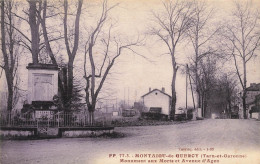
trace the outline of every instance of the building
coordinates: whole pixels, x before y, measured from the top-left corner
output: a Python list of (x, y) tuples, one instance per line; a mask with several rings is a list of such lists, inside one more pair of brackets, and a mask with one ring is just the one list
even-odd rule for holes
[(260, 94), (260, 83), (256, 84), (257, 83), (251, 83), (249, 87), (245, 90), (247, 90), (246, 98), (247, 112), (247, 116), (248, 118), (252, 118), (252, 114), (250, 114), (250, 112), (255, 105), (256, 96)]
[(251, 83), (250, 86), (245, 90), (247, 90), (246, 99), (246, 104), (249, 104), (255, 101), (255, 97), (260, 94), (260, 83), (256, 84), (257, 83)]
[[(246, 110), (247, 118), (250, 118), (250, 114), (251, 116), (252, 118), (252, 113), (251, 115), (250, 112), (255, 105), (256, 100), (256, 96), (260, 94), (260, 83), (256, 84), (257, 83), (251, 83), (249, 87), (247, 88), (246, 89), (247, 93), (246, 94), (246, 104), (247, 112)], [(240, 108), (239, 112), (240, 118), (243, 118), (243, 107), (242, 100), (240, 97), (239, 106), (239, 110)], [(242, 94), (240, 91), (240, 96), (241, 98)]]
[(169, 94), (165, 93), (165, 88), (162, 88), (162, 90), (156, 89), (151, 90), (151, 88), (149, 88), (149, 92), (144, 95), (141, 97), (144, 105), (147, 109), (150, 112), (154, 112), (164, 114), (169, 116), (170, 115), (171, 103), (171, 96)]
[(260, 119), (260, 94), (256, 96), (255, 97), (255, 101), (250, 104), (249, 107), (249, 114), (250, 118), (259, 119)]
[(126, 109), (122, 110), (122, 116), (125, 117), (131, 117), (136, 116), (137, 112), (136, 109), (132, 108), (134, 109)]

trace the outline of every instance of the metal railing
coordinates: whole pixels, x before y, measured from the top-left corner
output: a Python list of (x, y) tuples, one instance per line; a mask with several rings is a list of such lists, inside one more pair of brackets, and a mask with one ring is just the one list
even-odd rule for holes
[(0, 115), (0, 127), (38, 127), (77, 127), (98, 126), (103, 126), (101, 127), (110, 126), (111, 124), (111, 120), (105, 118), (107, 117), (100, 117), (94, 119), (96, 120), (92, 123), (89, 122), (88, 117), (88, 113), (79, 113), (81, 114), (75, 113), (55, 113), (57, 114), (43, 116), (39, 118), (36, 118), (34, 112), (28, 113), (8, 112), (1, 112)]

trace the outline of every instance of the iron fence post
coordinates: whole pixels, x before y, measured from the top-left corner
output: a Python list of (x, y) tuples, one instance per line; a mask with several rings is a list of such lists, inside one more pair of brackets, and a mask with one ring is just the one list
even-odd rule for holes
[(60, 122), (59, 112), (58, 114), (58, 128), (59, 126), (59, 120)]

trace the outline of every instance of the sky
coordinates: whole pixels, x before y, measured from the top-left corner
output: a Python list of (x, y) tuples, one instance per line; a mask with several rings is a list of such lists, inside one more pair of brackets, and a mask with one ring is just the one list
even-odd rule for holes
[[(128, 102), (139, 101), (142, 95), (146, 94), (151, 86), (152, 89), (161, 89), (163, 86), (166, 90), (166, 93), (171, 94), (171, 84), (172, 72), (171, 59), (169, 55), (163, 55), (167, 50), (164, 44), (163, 44), (155, 38), (148, 35), (146, 35), (149, 27), (153, 25), (151, 21), (152, 15), (152, 11), (157, 12), (161, 10), (162, 5), (160, 0), (113, 0), (108, 3), (112, 5), (118, 3), (119, 5), (111, 11), (111, 17), (118, 23), (113, 32), (115, 36), (119, 35), (125, 38), (134, 39), (138, 36), (145, 39), (145, 45), (136, 49), (138, 53), (146, 57), (147, 59), (137, 55), (135, 55), (129, 51), (125, 51), (116, 63), (112, 69), (111, 75), (104, 87), (104, 89), (109, 88), (110, 98), (106, 101), (115, 102), (115, 99), (120, 100), (124, 99)], [(232, 4), (232, 0), (207, 0), (208, 4), (216, 10), (216, 14), (213, 21), (225, 21), (228, 17)], [(185, 107), (185, 75), (179, 71), (177, 75), (176, 85), (177, 95), (177, 107)], [(251, 83), (260, 83), (260, 56), (248, 64), (248, 85)], [(91, 7), (86, 7), (87, 14), (81, 17), (81, 26), (88, 29), (88, 25), (94, 22), (95, 18), (100, 14), (100, 8), (89, 5)], [(190, 52), (191, 45), (186, 42), (178, 47), (177, 52), (178, 53), (177, 62), (184, 64), (187, 62), (187, 57)], [(20, 65), (21, 83), (22, 89), (27, 90), (27, 70), (24, 66), (32, 59), (28, 58)], [(82, 62), (83, 58), (82, 51), (79, 50), (79, 54), (76, 58), (75, 70), (79, 73), (82, 68)], [(188, 88), (188, 105), (192, 107), (192, 102), (190, 88)], [(255, 5), (260, 7), (260, 0), (254, 0)], [(1, 81), (2, 90), (4, 90), (4, 80), (2, 76)], [(85, 1), (86, 5), (92, 1)], [(60, 53), (65, 53), (62, 49)], [(232, 64), (228, 66), (232, 69)], [(84, 39), (84, 35), (80, 37)], [(23, 28), (27, 28), (25, 25)]]
[[(171, 94), (171, 84), (172, 72), (171, 59), (169, 55), (161, 55), (167, 51), (165, 45), (147, 35), (148, 39), (146, 46), (140, 50), (146, 57), (154, 62), (150, 62), (138, 56), (134, 56), (130, 54), (126, 54), (122, 57), (120, 62), (115, 66), (114, 70), (120, 70), (120, 74), (117, 87), (118, 97), (126, 97), (126, 102), (128, 98), (128, 89), (129, 91), (129, 96), (131, 100), (138, 100), (143, 95), (147, 93), (150, 87), (153, 89), (157, 88), (158, 90), (165, 86), (167, 94)], [(151, 20), (150, 22), (152, 16), (151, 11), (160, 11), (162, 5), (160, 1), (156, 0), (143, 0), (139, 1), (133, 0), (128, 0), (121, 2), (122, 8), (116, 11), (116, 15), (118, 15), (122, 29), (120, 30), (133, 34), (137, 33), (138, 34), (147, 32), (148, 27), (152, 25)], [(230, 11), (232, 5), (232, 1), (220, 0), (210, 0), (208, 2), (209, 6), (214, 8), (216, 13), (214, 21), (224, 21)], [(248, 85), (251, 83), (260, 83), (260, 58), (257, 58), (248, 64)], [(185, 107), (185, 75), (180, 73), (179, 70), (176, 81), (177, 95), (177, 107)], [(192, 46), (188, 43), (180, 45), (178, 52), (177, 61), (181, 63), (187, 63), (187, 53), (190, 53), (190, 48), (186, 48)], [(192, 101), (190, 89), (188, 87), (188, 104), (192, 107)], [(260, 7), (260, 1), (254, 1), (254, 3)], [(234, 69), (233, 65), (227, 67)]]

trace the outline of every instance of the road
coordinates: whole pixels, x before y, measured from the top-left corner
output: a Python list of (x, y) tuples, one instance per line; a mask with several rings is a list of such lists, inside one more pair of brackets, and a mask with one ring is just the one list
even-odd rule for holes
[[(124, 127), (116, 128), (115, 131), (127, 134), (122, 138), (67, 138), (55, 139), (33, 140), (5, 140), (1, 142), (1, 164), (16, 164), (39, 163), (43, 164), (56, 163), (68, 164), (71, 163), (80, 164), (119, 163), (123, 155), (126, 160), (131, 159), (137, 154), (158, 153), (164, 153), (176, 155), (177, 154), (204, 154), (212, 154), (214, 155), (227, 153), (233, 155), (245, 155), (246, 157), (242, 159), (238, 158), (226, 159), (228, 158), (216, 158), (215, 163), (260, 163), (260, 121), (250, 120), (210, 120), (193, 121), (174, 125), (154, 126), (132, 127)], [(147, 159), (143, 158), (147, 163), (150, 158)], [(188, 161), (185, 163), (192, 163), (195, 161)], [(111, 157), (113, 153), (116, 157)], [(185, 151), (182, 151), (186, 148), (189, 148)], [(126, 162), (121, 161), (121, 163), (128, 163)], [(128, 154), (129, 157), (125, 158)], [(133, 159), (140, 160), (135, 158)]]

